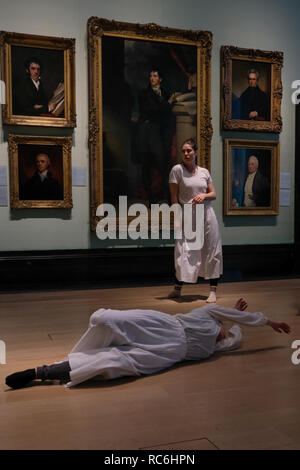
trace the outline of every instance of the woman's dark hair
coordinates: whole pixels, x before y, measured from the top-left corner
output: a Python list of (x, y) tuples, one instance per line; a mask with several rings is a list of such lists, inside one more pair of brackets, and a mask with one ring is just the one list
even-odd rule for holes
[(196, 150), (198, 149), (196, 141), (192, 138), (188, 138), (190, 139), (187, 139), (182, 143), (181, 148), (186, 144), (190, 145), (193, 149), (194, 151), (198, 151)]

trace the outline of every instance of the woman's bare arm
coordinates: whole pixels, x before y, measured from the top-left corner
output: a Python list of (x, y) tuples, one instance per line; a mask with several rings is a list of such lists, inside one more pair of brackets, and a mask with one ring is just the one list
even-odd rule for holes
[(194, 197), (192, 202), (195, 204), (200, 204), (204, 202), (206, 200), (211, 201), (216, 199), (216, 193), (213, 183), (208, 183), (207, 190), (207, 191), (208, 192), (199, 194)]
[(179, 185), (175, 183), (169, 183), (171, 199), (171, 203), (174, 204), (178, 203), (179, 202), (178, 199)]

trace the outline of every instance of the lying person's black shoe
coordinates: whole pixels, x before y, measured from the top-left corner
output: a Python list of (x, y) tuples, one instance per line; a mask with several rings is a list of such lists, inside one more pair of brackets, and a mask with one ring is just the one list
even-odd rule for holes
[(28, 369), (23, 371), (14, 373), (6, 377), (6, 385), (14, 389), (18, 389), (23, 387), (25, 386), (36, 378), (36, 373), (35, 369)]

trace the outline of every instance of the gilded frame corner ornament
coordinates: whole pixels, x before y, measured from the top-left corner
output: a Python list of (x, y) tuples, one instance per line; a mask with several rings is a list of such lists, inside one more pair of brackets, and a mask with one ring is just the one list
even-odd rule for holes
[[(0, 36), (1, 66), (1, 77), (5, 84), (6, 92), (6, 103), (2, 105), (2, 119), (4, 125), (17, 125), (36, 126), (59, 127), (71, 128), (76, 127), (76, 101), (75, 78), (75, 39), (69, 38), (62, 38), (18, 33), (1, 31)], [(41, 116), (21, 114), (14, 113), (13, 98), (13, 86), (12, 47), (15, 46), (28, 48), (39, 49), (42, 51), (59, 51), (63, 52), (64, 113), (63, 117), (47, 115), (47, 113)]]
[[(10, 134), (8, 137), (9, 163), (10, 171), (10, 205), (11, 209), (16, 209), (41, 208), (46, 209), (50, 208), (61, 209), (70, 209), (73, 207), (72, 196), (72, 166), (71, 161), (72, 141), (72, 137), (64, 137), (34, 136), (14, 135)], [(20, 199), (20, 171), (19, 164), (21, 156), (19, 155), (20, 151), (20, 145), (24, 147), (28, 145), (31, 149), (36, 148), (34, 154), (43, 153), (43, 146), (47, 149), (44, 153), (48, 152), (49, 147), (61, 147), (61, 157), (63, 194), (63, 198), (59, 200)]]
[[(221, 126), (223, 130), (251, 131), (280, 133), (282, 129), (281, 107), (282, 93), (281, 71), (283, 66), (283, 53), (279, 51), (264, 51), (256, 49), (249, 49), (230, 46), (222, 46), (220, 51), (221, 59)], [(232, 119), (232, 102), (233, 80), (232, 71), (233, 69), (232, 62), (235, 61), (247, 61), (259, 64), (262, 63), (270, 65), (270, 85), (269, 108), (270, 120), (240, 119)]]
[(174, 29), (160, 26), (154, 23), (144, 24), (137, 24), (113, 21), (101, 18), (91, 17), (88, 22), (89, 104), (89, 145), (90, 167), (90, 226), (92, 231), (96, 230), (97, 223), (100, 219), (96, 215), (97, 207), (104, 202), (103, 189), (103, 144), (102, 140), (104, 123), (103, 118), (102, 81), (102, 42), (104, 36), (108, 36), (127, 39), (195, 46), (197, 58), (197, 124), (198, 164), (210, 169), (210, 157), (212, 133), (210, 95), (211, 97), (211, 60), (212, 34), (207, 31), (198, 31)]
[[(279, 141), (268, 141), (241, 139), (225, 139), (223, 144), (224, 158), (224, 195), (223, 199), (224, 205), (223, 207), (225, 216), (244, 216), (279, 215), (279, 191), (280, 169), (280, 145)], [(265, 168), (266, 177), (268, 178), (268, 205), (261, 204), (245, 207), (243, 203), (248, 172), (247, 167), (248, 158), (252, 153), (255, 157), (260, 154), (258, 172), (263, 163), (262, 159), (267, 157), (267, 152), (269, 152), (269, 161)], [(240, 205), (235, 198), (234, 190), (238, 185), (241, 193)], [(258, 190), (263, 191), (263, 185), (266, 179), (261, 179), (260, 183), (261, 187), (257, 187)], [(233, 150), (237, 149), (242, 152), (233, 156)], [(252, 188), (254, 188), (254, 181), (253, 184)]]

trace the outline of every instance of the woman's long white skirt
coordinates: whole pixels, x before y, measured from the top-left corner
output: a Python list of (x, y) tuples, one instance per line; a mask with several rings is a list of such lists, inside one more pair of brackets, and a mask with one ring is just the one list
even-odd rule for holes
[(175, 242), (174, 256), (176, 276), (179, 281), (191, 283), (197, 282), (198, 277), (209, 279), (219, 278), (223, 271), (222, 246), (218, 223), (213, 208), (209, 205), (205, 205), (204, 210), (204, 242), (203, 247), (199, 250), (190, 250), (187, 242), (184, 236)]
[(144, 374), (151, 374), (169, 367), (185, 358), (187, 348), (186, 337), (183, 329), (178, 320), (167, 314), (150, 310), (129, 310), (125, 311), (100, 309), (91, 316), (88, 329), (68, 356), (71, 368), (70, 375), (71, 381), (66, 384), (68, 388), (99, 375), (106, 379), (111, 379), (123, 376), (138, 376)]

